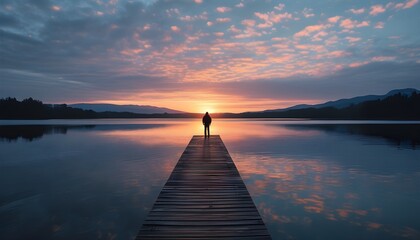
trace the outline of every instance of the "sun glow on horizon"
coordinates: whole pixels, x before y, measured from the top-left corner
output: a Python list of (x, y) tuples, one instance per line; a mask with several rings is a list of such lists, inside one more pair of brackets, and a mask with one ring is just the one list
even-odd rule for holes
[[(84, 103), (91, 103), (104, 104), (102, 103), (121, 105), (138, 105), (158, 107), (192, 113), (202, 113), (209, 112), (210, 114), (219, 113), (238, 113), (252, 111), (262, 111), (272, 109), (276, 109), (285, 108), (300, 104), (314, 104), (323, 102), (323, 100), (318, 100), (312, 99), (308, 100), (304, 99), (298, 100), (288, 100), (280, 101), (269, 99), (262, 99), (258, 98), (252, 99), (248, 99), (236, 96), (228, 96), (224, 95), (212, 96), (208, 95), (208, 97), (199, 94), (195, 95), (190, 93), (186, 94), (176, 93), (180, 96), (175, 96), (171, 94), (163, 93), (158, 96), (156, 95), (152, 97), (135, 96), (118, 99), (105, 99), (93, 101), (84, 101)], [(81, 103), (80, 102), (72, 102), (74, 103)], [(184, 95), (190, 95), (187, 97)]]

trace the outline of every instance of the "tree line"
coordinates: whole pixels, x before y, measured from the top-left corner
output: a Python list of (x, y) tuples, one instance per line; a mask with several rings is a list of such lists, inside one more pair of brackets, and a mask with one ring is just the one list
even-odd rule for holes
[[(248, 112), (235, 114), (231, 113), (226, 113), (212, 114), (213, 117), (226, 118), (299, 118), (320, 119), (381, 120), (420, 120), (420, 94), (414, 92), (409, 96), (399, 93), (387, 98), (364, 102), (340, 109), (332, 107), (296, 109), (276, 112)], [(183, 118), (200, 117), (203, 115), (194, 113), (172, 114), (142, 114), (127, 112), (98, 112), (69, 107), (65, 104), (45, 104), (41, 101), (30, 98), (19, 101), (15, 98), (8, 97), (0, 100), (0, 119), (78, 119), (101, 118)]]
[(0, 99), (0, 119), (84, 119), (107, 118), (177, 118), (198, 117), (198, 114), (169, 114), (165, 113), (161, 114), (141, 114), (129, 112), (114, 112), (110, 111), (104, 112), (96, 112), (92, 110), (86, 110), (70, 107), (65, 104), (45, 104), (41, 101), (32, 98), (28, 98), (20, 101), (15, 98), (8, 97), (6, 98)]

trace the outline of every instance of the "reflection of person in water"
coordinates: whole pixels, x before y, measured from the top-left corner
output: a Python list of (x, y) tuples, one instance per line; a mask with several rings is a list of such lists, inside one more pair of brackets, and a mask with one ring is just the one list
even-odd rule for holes
[(203, 117), (202, 121), (204, 126), (204, 133), (205, 137), (210, 137), (210, 130), (209, 130), (211, 123), (212, 120), (208, 112), (207, 111)]

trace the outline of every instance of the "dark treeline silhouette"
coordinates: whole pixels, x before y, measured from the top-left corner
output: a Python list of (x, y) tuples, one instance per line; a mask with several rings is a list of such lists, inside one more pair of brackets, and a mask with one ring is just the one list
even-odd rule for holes
[[(420, 94), (414, 92), (409, 96), (400, 93), (388, 97), (381, 100), (367, 101), (344, 108), (340, 109), (332, 107), (296, 109), (274, 112), (249, 112), (234, 114), (236, 113), (213, 113), (212, 116), (216, 118), (297, 118), (320, 119), (326, 119), (373, 120), (420, 120)], [(65, 104), (55, 105), (43, 104), (41, 101), (30, 98), (19, 101), (14, 98), (8, 98), (4, 99), (0, 99), (0, 119), (77, 119), (100, 118), (198, 118), (202, 115), (198, 113), (165, 114), (142, 114), (127, 112), (97, 112), (90, 110), (84, 110), (70, 107)]]
[(88, 111), (69, 107), (65, 104), (57, 105), (52, 105), (44, 104), (40, 101), (29, 98), (19, 101), (15, 98), (9, 98), (4, 99), (0, 99), (0, 119), (42, 119), (61, 118), (66, 119), (89, 118), (93, 118), (98, 117), (94, 111)]
[(168, 113), (160, 114), (140, 114), (128, 112), (97, 112), (90, 110), (84, 110), (70, 107), (65, 104), (45, 104), (40, 101), (29, 98), (19, 101), (15, 98), (10, 98), (0, 99), (0, 119), (81, 119), (104, 118), (174, 118), (197, 117), (200, 115), (196, 114), (166, 114)]

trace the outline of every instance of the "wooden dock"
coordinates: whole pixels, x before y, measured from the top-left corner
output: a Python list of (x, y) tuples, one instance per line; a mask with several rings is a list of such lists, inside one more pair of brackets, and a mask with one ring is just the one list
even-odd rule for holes
[(160, 194), (137, 236), (136, 240), (145, 239), (265, 239), (271, 239), (264, 223), (237, 169), (219, 135), (214, 135), (206, 139), (202, 136), (194, 136), (183, 153)]

